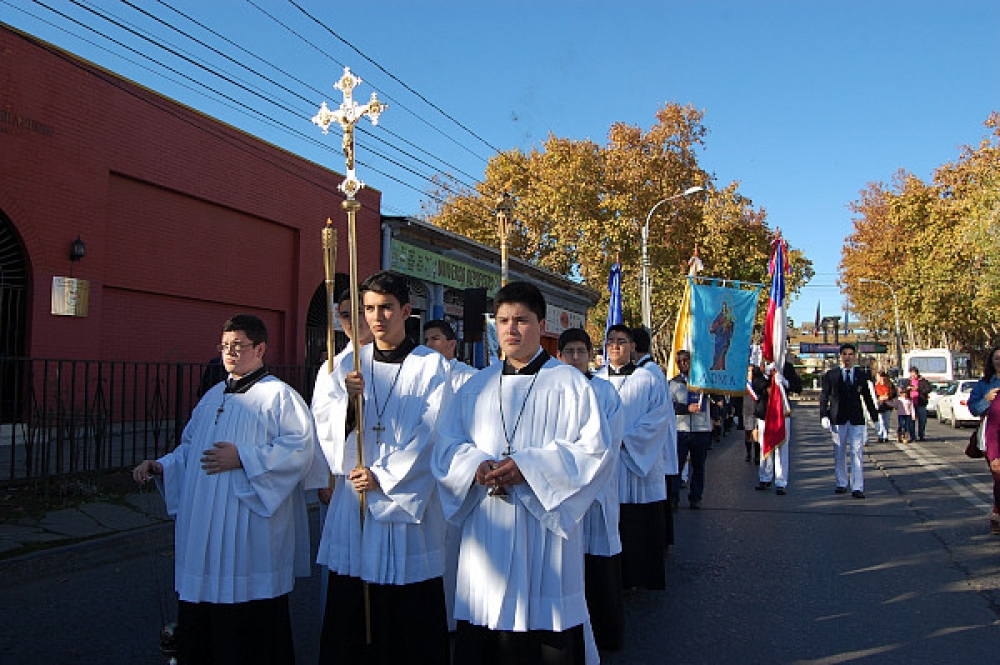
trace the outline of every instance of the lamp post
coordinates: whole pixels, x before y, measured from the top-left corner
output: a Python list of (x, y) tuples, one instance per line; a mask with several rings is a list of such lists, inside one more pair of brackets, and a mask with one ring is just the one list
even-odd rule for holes
[(661, 200), (654, 204), (647, 215), (641, 234), (642, 271), (641, 280), (641, 301), (643, 325), (652, 332), (650, 283), (649, 270), (650, 262), (648, 254), (648, 241), (650, 222), (653, 212), (661, 205), (678, 198), (685, 197), (705, 190), (700, 186), (693, 186), (682, 192)]
[(514, 205), (511, 195), (505, 191), (499, 199), (495, 212), (497, 219), (501, 250), (501, 286), (506, 286), (509, 274), (508, 265), (508, 255), (507, 240), (511, 222)]
[(889, 289), (893, 299), (894, 304), (895, 324), (896, 348), (897, 364), (901, 372), (903, 371), (902, 362), (902, 352), (900, 324), (897, 296), (892, 286), (887, 282), (882, 280), (866, 278), (859, 278), (859, 282), (866, 283), (876, 283), (884, 285)]

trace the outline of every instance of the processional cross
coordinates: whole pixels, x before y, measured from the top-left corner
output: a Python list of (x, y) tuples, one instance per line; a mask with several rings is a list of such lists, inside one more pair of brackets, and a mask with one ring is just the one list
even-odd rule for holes
[[(360, 310), (359, 303), (356, 214), (362, 205), (354, 197), (365, 185), (357, 177), (355, 170), (354, 128), (357, 122), (367, 114), (373, 125), (377, 125), (379, 116), (388, 106), (380, 102), (374, 91), (367, 105), (361, 106), (353, 99), (353, 90), (363, 81), (351, 73), (349, 67), (345, 67), (343, 75), (333, 86), (344, 94), (338, 110), (330, 111), (325, 101), (311, 121), (328, 134), (331, 123), (336, 122), (343, 129), (342, 148), (346, 159), (347, 175), (337, 188), (348, 197), (340, 205), (347, 212), (350, 262), (350, 285), (352, 340), (354, 371), (360, 374), (361, 370), (359, 323), (357, 314)], [(358, 395), (353, 399), (356, 421), (355, 433), (358, 469), (365, 468), (363, 410), (363, 395)], [(336, 240), (329, 221), (324, 237), (324, 250), (326, 258), (327, 286), (329, 293), (334, 282), (335, 259), (328, 248), (332, 247), (335, 253)], [(367, 583), (363, 584), (367, 643), (371, 644), (370, 602)], [(328, 306), (328, 337), (330, 368), (334, 356), (332, 346), (333, 308)], [(360, 522), (363, 530), (367, 511), (366, 492), (360, 492)], [(377, 441), (384, 429), (379, 422), (376, 432)], [(328, 293), (328, 300), (332, 302), (333, 296)]]
[(367, 114), (373, 125), (377, 125), (379, 116), (389, 107), (377, 99), (377, 94), (373, 92), (368, 103), (362, 107), (353, 97), (353, 89), (362, 83), (362, 79), (352, 74), (349, 67), (345, 67), (343, 75), (333, 86), (342, 92), (344, 99), (337, 110), (331, 111), (324, 100), (312, 122), (322, 128), (324, 134), (328, 134), (330, 125), (334, 122), (338, 123), (343, 131), (342, 148), (346, 159), (347, 175), (344, 181), (339, 185), (339, 189), (351, 200), (364, 185), (357, 177), (355, 170), (355, 155), (354, 132), (356, 123)]

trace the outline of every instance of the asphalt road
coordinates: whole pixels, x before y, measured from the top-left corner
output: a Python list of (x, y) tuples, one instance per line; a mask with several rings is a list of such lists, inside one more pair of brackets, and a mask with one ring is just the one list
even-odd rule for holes
[[(970, 432), (928, 423), (929, 441), (907, 446), (871, 443), (868, 449), (865, 501), (834, 493), (830, 436), (819, 428), (815, 405), (801, 404), (794, 408), (789, 495), (753, 491), (757, 469), (745, 462), (741, 431), (732, 432), (710, 452), (704, 508), (696, 512), (683, 507), (675, 515), (677, 542), (667, 555), (667, 592), (637, 592), (627, 597), (627, 643), (623, 652), (602, 654), (605, 663), (639, 665), (646, 663), (913, 663), (1000, 662), (1000, 537), (989, 537), (987, 526), (991, 485), (983, 460), (970, 461), (962, 454)], [(151, 544), (142, 556), (0, 589), (5, 618), (0, 626), (0, 663), (97, 664), (161, 663), (157, 634), (164, 618), (172, 618), (170, 552)], [(318, 637), (318, 576), (299, 582), (292, 601), (298, 663), (315, 663)]]

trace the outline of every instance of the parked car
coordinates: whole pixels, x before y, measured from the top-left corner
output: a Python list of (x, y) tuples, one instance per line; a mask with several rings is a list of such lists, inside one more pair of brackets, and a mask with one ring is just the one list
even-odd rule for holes
[(957, 381), (952, 393), (942, 397), (937, 406), (937, 418), (939, 422), (950, 422), (953, 428), (958, 428), (963, 424), (976, 424), (980, 420), (971, 414), (968, 408), (968, 399), (972, 389), (976, 382), (972, 380)]
[(933, 389), (929, 394), (928, 399), (927, 410), (929, 415), (933, 416), (937, 416), (937, 406), (942, 397), (954, 392), (957, 382), (953, 381), (932, 381), (931, 384)]

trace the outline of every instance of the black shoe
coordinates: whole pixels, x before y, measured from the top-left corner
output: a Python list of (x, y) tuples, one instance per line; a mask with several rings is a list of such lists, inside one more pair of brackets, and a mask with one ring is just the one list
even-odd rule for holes
[(786, 488), (782, 487), (778, 487), (776, 490), (776, 495), (783, 496), (787, 494)]
[(683, 480), (681, 480), (679, 485), (680, 489), (686, 489), (687, 487), (687, 482)]
[(693, 499), (689, 501), (689, 508), (693, 510), (696, 510), (701, 508), (701, 502), (702, 501)]
[(758, 491), (762, 491), (768, 489), (770, 483), (762, 482), (758, 482), (754, 489)]
[(847, 488), (842, 486), (837, 486), (834, 490), (836, 494), (844, 494), (847, 492)]
[(852, 497), (856, 499), (865, 499), (865, 495), (863, 491), (859, 490), (854, 490), (852, 493)]
[(745, 458), (745, 460), (747, 463), (751, 462), (751, 458), (752, 459), (750, 454), (747, 454)]

